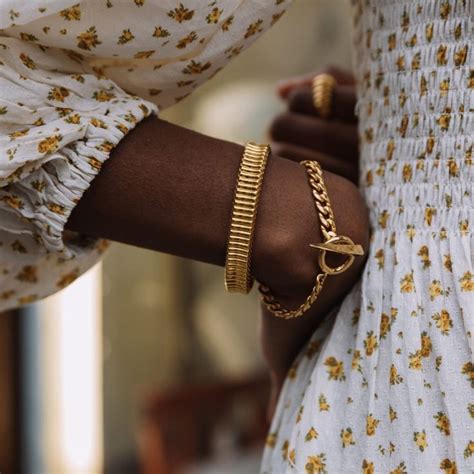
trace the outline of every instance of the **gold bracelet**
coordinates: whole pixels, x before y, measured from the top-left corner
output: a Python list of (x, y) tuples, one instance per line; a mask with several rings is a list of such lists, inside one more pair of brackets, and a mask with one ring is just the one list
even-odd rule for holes
[[(325, 241), (319, 244), (310, 244), (310, 246), (319, 250), (319, 264), (321, 272), (317, 274), (313, 289), (304, 302), (295, 310), (285, 309), (275, 298), (268, 287), (260, 284), (259, 289), (263, 302), (268, 310), (277, 317), (288, 319), (296, 318), (304, 314), (313, 304), (317, 299), (328, 275), (335, 275), (345, 272), (352, 264), (356, 256), (363, 256), (364, 252), (361, 245), (356, 245), (349, 237), (337, 234), (334, 216), (320, 166), (316, 161), (304, 161), (300, 163), (306, 168), (320, 223), (321, 231)], [(326, 261), (326, 252), (331, 252), (346, 255), (347, 259), (337, 267), (331, 267)]]
[(228, 242), (225, 269), (225, 284), (227, 291), (248, 294), (255, 281), (250, 272), (251, 254), (257, 211), (266, 165), (270, 152), (270, 146), (249, 142), (246, 146), (240, 166), (235, 194)]

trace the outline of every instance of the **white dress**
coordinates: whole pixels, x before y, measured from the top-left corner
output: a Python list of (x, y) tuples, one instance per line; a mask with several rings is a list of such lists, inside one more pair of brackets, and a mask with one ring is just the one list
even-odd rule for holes
[(319, 329), (297, 359), (286, 380), (268, 438), (262, 466), (262, 473), (365, 473), (474, 473), (474, 374), (473, 353), (474, 309), (474, 175), (473, 152), (474, 130), (474, 0), (358, 0), (354, 2), (356, 57), (355, 64), (359, 87), (362, 185), (370, 211), (373, 230), (368, 262), (360, 282), (344, 300), (337, 312)]
[(250, 45), (282, 16), (291, 0), (185, 0), (0, 0), (0, 311), (35, 301), (67, 286), (100, 259), (108, 242), (64, 232), (64, 226), (73, 209), (117, 144), (142, 119), (183, 99), (197, 87), (215, 75), (227, 63)]

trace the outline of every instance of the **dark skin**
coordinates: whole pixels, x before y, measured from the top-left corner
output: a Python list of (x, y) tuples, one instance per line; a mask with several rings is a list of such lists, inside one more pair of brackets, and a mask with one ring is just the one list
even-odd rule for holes
[[(338, 83), (334, 91), (332, 113), (328, 119), (320, 118), (313, 104), (311, 85), (314, 74), (285, 81), (278, 88), (279, 95), (287, 104), (287, 110), (274, 119), (271, 128), (272, 148), (281, 156), (296, 162), (304, 160), (316, 160), (327, 170), (345, 177), (356, 184), (358, 177), (358, 153), (357, 120), (354, 111), (356, 100), (355, 82), (351, 74), (331, 67), (327, 72), (334, 76)], [(272, 394), (269, 409), (269, 417), (272, 416), (279, 393), (287, 372), (294, 359), (332, 306), (341, 302), (345, 291), (334, 291), (331, 286), (340, 284), (340, 276), (329, 277), (319, 300), (304, 317), (290, 321), (278, 320), (262, 306), (261, 311), (260, 337), (264, 356), (270, 369), (272, 381)], [(367, 233), (359, 241), (366, 243)], [(291, 338), (285, 337), (285, 331), (291, 332)], [(340, 220), (335, 219), (340, 233)], [(327, 297), (330, 301), (328, 305), (324, 304)], [(363, 262), (359, 259), (357, 266)]]
[[(71, 215), (66, 226), (69, 230), (222, 266), (225, 262), (225, 253), (236, 179), (243, 150), (242, 146), (208, 137), (152, 117), (142, 122), (120, 142)], [(259, 208), (253, 248), (252, 271), (257, 280), (269, 286), (282, 303), (291, 308), (298, 307), (312, 287), (318, 269), (316, 252), (308, 244), (323, 241), (305, 169), (293, 160), (283, 158), (272, 153), (266, 171)], [(317, 323), (327, 312), (352, 286), (359, 276), (364, 259), (358, 259), (349, 271), (336, 278), (329, 279), (313, 311), (296, 321), (282, 321), (272, 317), (268, 324), (263, 324), (263, 332), (271, 338), (271, 346), (263, 344), (271, 372), (282, 378), (296, 351), (309, 336)], [(339, 232), (366, 246), (368, 239), (368, 225), (366, 208), (357, 187), (345, 178), (330, 172), (324, 173)]]

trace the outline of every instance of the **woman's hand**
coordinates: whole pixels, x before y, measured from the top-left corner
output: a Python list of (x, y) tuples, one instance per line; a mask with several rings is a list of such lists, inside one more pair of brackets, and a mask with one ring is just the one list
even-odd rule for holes
[(358, 181), (358, 143), (357, 120), (355, 113), (356, 97), (355, 82), (353, 77), (350, 73), (334, 68), (330, 68), (324, 72), (335, 77), (337, 84), (334, 91), (331, 117), (327, 119), (320, 118), (313, 104), (312, 85), (312, 80), (317, 73), (284, 81), (279, 85), (278, 92), (280, 96), (288, 104), (288, 110), (274, 119), (271, 126), (270, 132), (273, 142), (272, 147), (276, 155), (297, 161), (308, 160), (318, 160), (323, 168), (334, 173), (345, 177), (354, 182)]
[[(287, 190), (272, 193), (273, 200), (270, 206), (264, 198), (260, 205), (257, 223), (256, 240), (254, 244), (254, 273), (258, 281), (265, 284), (285, 307), (295, 309), (303, 302), (313, 287), (316, 275), (320, 270), (317, 261), (318, 251), (310, 247), (309, 243), (323, 242), (318, 217), (304, 167), (290, 168), (297, 176), (287, 173)], [(262, 304), (260, 327), (260, 338), (264, 357), (271, 373), (275, 400), (287, 372), (296, 356), (329, 311), (340, 302), (358, 279), (366, 259), (358, 256), (351, 267), (345, 273), (327, 278), (320, 296), (311, 309), (302, 316), (292, 320), (285, 320), (274, 317)], [(338, 234), (348, 236), (367, 250), (369, 235), (369, 226), (366, 206), (358, 189), (353, 183), (342, 177), (329, 172), (323, 173), (334, 213)], [(264, 184), (268, 189), (280, 181), (273, 176), (278, 171), (270, 166)], [(289, 166), (296, 163), (287, 160)]]
[[(364, 202), (355, 184), (358, 173), (358, 154), (357, 121), (353, 111), (356, 103), (353, 76), (335, 69), (327, 71), (337, 78), (338, 85), (334, 93), (333, 114), (328, 120), (321, 119), (314, 108), (311, 89), (312, 76), (286, 81), (279, 86), (279, 94), (288, 104), (289, 110), (275, 119), (271, 128), (272, 148), (275, 153), (293, 161), (316, 160), (325, 168), (325, 179), (335, 216), (338, 233), (350, 236), (353, 240), (367, 248), (369, 233), (368, 217)], [(273, 389), (270, 413), (272, 412), (287, 372), (295, 357), (331, 308), (338, 304), (358, 279), (364, 263), (364, 258), (358, 258), (350, 269), (341, 275), (328, 277), (318, 300), (308, 312), (298, 319), (286, 321), (276, 318), (262, 305), (260, 334), (263, 353), (271, 372)], [(321, 241), (318, 218), (313, 204), (312, 213), (302, 201), (291, 206), (298, 215), (297, 231), (291, 236), (299, 242), (288, 243), (288, 252), (280, 248), (280, 255), (272, 258), (281, 265), (279, 272), (275, 265), (273, 274), (267, 278), (275, 282), (261, 280), (267, 283), (287, 307), (295, 308), (304, 300), (314, 284), (315, 275), (319, 270), (317, 263), (317, 252), (307, 246), (308, 240)], [(290, 192), (287, 198), (291, 200), (300, 193)], [(306, 181), (306, 193), (311, 197), (308, 183)], [(301, 250), (296, 254), (289, 249), (293, 247)], [(286, 257), (292, 262), (281, 262)]]

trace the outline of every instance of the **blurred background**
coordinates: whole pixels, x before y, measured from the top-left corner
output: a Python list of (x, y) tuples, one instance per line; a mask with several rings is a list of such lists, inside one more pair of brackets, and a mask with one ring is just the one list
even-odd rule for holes
[[(227, 295), (224, 290), (222, 269), (114, 243), (105, 261), (60, 294), (20, 312), (0, 316), (0, 471), (34, 473), (190, 473), (249, 474), (258, 472), (260, 456), (267, 428), (265, 421), (268, 384), (258, 345), (256, 294), (249, 298)], [(319, 0), (295, 0), (293, 5), (276, 26), (251, 48), (236, 58), (224, 71), (189, 98), (161, 115), (165, 119), (216, 137), (243, 143), (249, 139), (265, 141), (268, 125), (272, 117), (285, 107), (275, 95), (276, 84), (281, 79), (318, 70), (329, 63), (351, 68), (351, 26), (349, 1)]]

